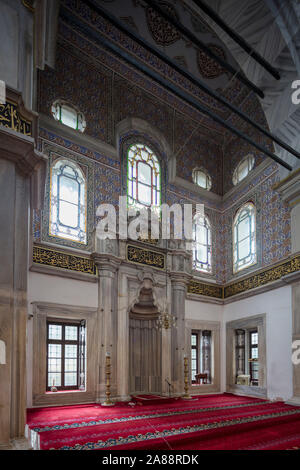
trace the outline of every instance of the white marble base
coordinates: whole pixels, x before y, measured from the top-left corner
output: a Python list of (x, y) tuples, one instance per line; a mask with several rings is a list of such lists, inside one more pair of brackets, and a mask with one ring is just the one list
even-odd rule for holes
[(284, 403), (295, 406), (300, 406), (300, 397), (294, 396), (296, 397), (293, 397)]

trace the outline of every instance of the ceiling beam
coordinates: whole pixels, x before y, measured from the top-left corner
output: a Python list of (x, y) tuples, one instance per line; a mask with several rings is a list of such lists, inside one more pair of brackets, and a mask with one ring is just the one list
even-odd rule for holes
[(282, 160), (276, 155), (264, 147), (254, 141), (242, 132), (221, 118), (204, 105), (200, 105), (195, 99), (168, 80), (162, 77), (156, 72), (143, 63), (138, 60), (126, 51), (113, 42), (98, 31), (93, 28), (82, 18), (77, 16), (69, 9), (62, 7), (61, 10), (61, 18), (67, 23), (71, 22), (78, 30), (88, 34), (95, 42), (102, 45), (108, 50), (131, 65), (177, 97), (187, 103), (202, 114), (209, 116), (213, 120), (244, 140), (257, 149), (290, 171), (292, 170), (292, 167)]
[(195, 5), (196, 5), (205, 13), (224, 31), (253, 59), (257, 62), (266, 70), (277, 80), (280, 80), (280, 75), (278, 71), (257, 52), (253, 49), (251, 45), (244, 40), (244, 38), (234, 31), (228, 24), (224, 22), (220, 16), (205, 2), (201, 0), (192, 0)]
[(103, 8), (99, 6), (97, 0), (86, 0), (86, 2), (91, 8), (116, 27), (137, 43), (164, 62), (169, 66), (189, 80), (203, 91), (229, 109), (251, 125), (263, 134), (292, 154), (297, 158), (300, 159), (300, 153), (284, 142), (280, 138), (273, 134), (253, 120), (246, 114), (208, 86), (205, 82), (195, 77), (157, 48), (151, 44), (109, 12)]
[(161, 8), (156, 1), (152, 0), (143, 0), (146, 4), (157, 12), (161, 16), (171, 24), (186, 37), (195, 45), (199, 48), (203, 50), (206, 54), (214, 60), (225, 69), (231, 73), (248, 87), (262, 98), (264, 98), (264, 94), (263, 91), (250, 81), (249, 81), (243, 73), (236, 69), (231, 65), (213, 52), (212, 50), (181, 23), (174, 18), (168, 15), (168, 13)]

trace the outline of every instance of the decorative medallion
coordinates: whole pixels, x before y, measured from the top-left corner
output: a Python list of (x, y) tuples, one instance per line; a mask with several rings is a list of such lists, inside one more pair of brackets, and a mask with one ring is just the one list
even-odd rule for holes
[[(197, 54), (197, 58), (198, 68), (201, 75), (206, 78), (211, 79), (216, 78), (225, 73), (224, 68), (217, 62), (212, 58), (206, 54), (202, 49), (198, 49)], [(212, 44), (208, 44), (209, 49), (216, 55), (225, 61), (226, 57), (224, 50), (219, 46)]]
[(32, 122), (28, 121), (23, 118), (18, 110), (18, 105), (8, 100), (7, 100), (5, 104), (0, 104), (0, 124), (15, 131), (23, 134), (27, 136), (32, 136)]
[(165, 255), (161, 253), (146, 249), (140, 248), (136, 246), (132, 245), (127, 245), (127, 260), (131, 262), (161, 269), (165, 269)]
[[(173, 44), (181, 38), (181, 36), (177, 29), (170, 24), (167, 20), (159, 15), (155, 10), (150, 7), (146, 7), (146, 16), (149, 29), (155, 42), (160, 45), (164, 46)], [(175, 9), (170, 3), (165, 1), (159, 2), (159, 7), (165, 11), (171, 17), (178, 21), (179, 18)]]
[(61, 251), (57, 251), (47, 248), (42, 247), (38, 245), (34, 245), (33, 250), (33, 263), (74, 271), (88, 274), (93, 275), (97, 275), (97, 269), (94, 263), (90, 258), (73, 255)]

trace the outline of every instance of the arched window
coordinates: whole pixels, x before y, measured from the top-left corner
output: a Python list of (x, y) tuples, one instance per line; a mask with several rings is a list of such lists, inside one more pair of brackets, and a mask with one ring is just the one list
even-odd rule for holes
[(200, 271), (208, 273), (212, 272), (211, 257), (211, 227), (209, 221), (207, 217), (196, 216), (194, 219), (193, 230), (193, 239), (194, 243), (193, 250), (193, 268)]
[(138, 208), (147, 207), (160, 207), (161, 203), (161, 170), (159, 162), (156, 156), (150, 148), (143, 144), (138, 143), (130, 146), (128, 151), (127, 160), (127, 186), (128, 204)]
[(234, 219), (233, 226), (233, 271), (237, 272), (256, 263), (256, 213), (254, 204), (252, 202), (248, 202), (239, 209)]
[(211, 178), (207, 172), (204, 169), (200, 168), (195, 168), (193, 171), (192, 175), (194, 183), (199, 186), (206, 190), (210, 190), (212, 185)]
[(233, 184), (236, 185), (240, 182), (245, 178), (246, 178), (249, 173), (253, 168), (255, 161), (255, 159), (253, 155), (249, 154), (238, 164), (234, 171), (233, 178)]
[(51, 109), (54, 119), (60, 122), (65, 125), (81, 132), (85, 132), (84, 131), (86, 127), (86, 122), (83, 114), (77, 110), (72, 106), (61, 100), (56, 100), (53, 104)]
[(49, 233), (52, 236), (63, 238), (86, 244), (87, 240), (86, 225), (87, 206), (86, 187), (86, 179), (81, 169), (77, 164), (65, 159), (59, 159), (51, 166), (50, 187), (50, 210)]

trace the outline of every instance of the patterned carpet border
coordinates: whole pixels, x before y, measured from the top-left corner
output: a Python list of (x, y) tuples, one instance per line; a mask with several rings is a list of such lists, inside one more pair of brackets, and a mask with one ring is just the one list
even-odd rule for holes
[(80, 423), (75, 423), (42, 427), (34, 427), (30, 429), (35, 432), (40, 433), (48, 431), (54, 431), (79, 428), (84, 427), (96, 426), (103, 424), (111, 424), (124, 422), (128, 422), (146, 419), (190, 414), (227, 409), (231, 409), (247, 407), (258, 406), (266, 403), (272, 403), (266, 400), (265, 402), (260, 402), (248, 403), (236, 405), (230, 405), (220, 406), (201, 408), (196, 408), (184, 410), (171, 410), (167, 412), (159, 412), (151, 414), (136, 415), (132, 416), (127, 416), (119, 418), (111, 418), (100, 420), (84, 421)]
[(182, 434), (186, 434), (214, 429), (223, 428), (235, 425), (236, 424), (242, 424), (260, 421), (278, 417), (290, 416), (300, 414), (300, 409), (283, 412), (277, 412), (254, 417), (240, 418), (236, 419), (210, 423), (199, 425), (183, 427), (178, 429), (173, 429), (153, 432), (149, 432), (143, 435), (141, 434), (135, 436), (131, 435), (125, 438), (121, 437), (114, 439), (109, 439), (106, 441), (90, 442), (83, 444), (77, 444), (73, 446), (64, 446), (55, 450), (92, 450), (108, 448), (120, 445), (128, 444), (173, 436)]

